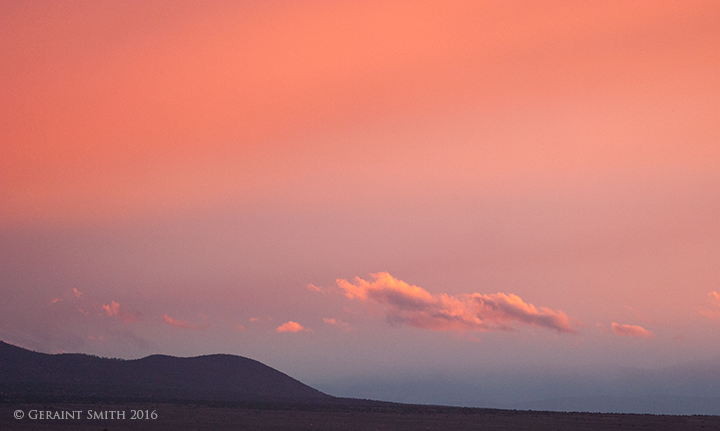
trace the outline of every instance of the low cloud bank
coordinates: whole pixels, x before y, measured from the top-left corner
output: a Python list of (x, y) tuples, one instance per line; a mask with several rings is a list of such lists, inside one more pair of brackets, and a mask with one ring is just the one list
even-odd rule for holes
[(421, 288), (397, 279), (386, 272), (371, 274), (375, 281), (367, 281), (355, 276), (353, 284), (342, 278), (335, 281), (349, 299), (359, 300), (384, 313), (388, 322), (392, 324), (402, 324), (435, 331), (453, 331), (457, 332), (474, 331), (480, 332), (513, 330), (513, 324), (522, 324), (545, 328), (561, 333), (577, 333), (571, 325), (568, 317), (561, 311), (556, 311), (543, 307), (537, 308), (533, 305), (526, 303), (517, 295), (504, 293), (486, 294), (475, 293), (462, 295), (432, 294)]

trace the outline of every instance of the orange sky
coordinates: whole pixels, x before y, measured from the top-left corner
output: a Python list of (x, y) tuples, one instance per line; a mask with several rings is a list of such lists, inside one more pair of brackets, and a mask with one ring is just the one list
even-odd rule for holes
[[(131, 358), (150, 353), (185, 354), (238, 353), (303, 376), (362, 374), (381, 370), (443, 368), (468, 371), (480, 363), (501, 366), (562, 363), (655, 366), (717, 355), (720, 269), (720, 3), (712, 1), (565, 1), (401, 2), (379, 1), (161, 2), (27, 2), (0, 3), (0, 292), (0, 338), (45, 351), (71, 350)], [(363, 300), (346, 294), (354, 286), (372, 286)], [(452, 358), (423, 351), (428, 345), (438, 352), (459, 350)], [(306, 361), (286, 359), (290, 350)], [(372, 283), (371, 274), (388, 276)]]
[[(305, 2), (178, 4), (171, 11), (161, 3), (129, 4), (106, 2), (44, 4), (19, 2), (2, 6), (3, 113), (0, 195), (3, 225), (90, 221), (221, 204), (292, 198), (308, 202), (337, 200), (348, 194), (388, 188), (401, 195), (436, 193), (506, 193), (540, 181), (554, 187), (611, 176), (686, 176), (718, 171), (717, 123), (718, 7), (714, 2), (605, 2), (601, 3), (453, 2)], [(373, 170), (373, 178), (358, 179), (351, 171)]]

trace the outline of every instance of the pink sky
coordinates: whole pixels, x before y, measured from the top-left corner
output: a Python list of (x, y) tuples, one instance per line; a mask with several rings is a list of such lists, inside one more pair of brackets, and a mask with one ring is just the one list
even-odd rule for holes
[(720, 266), (720, 5), (716, 2), (613, 1), (601, 2), (327, 2), (51, 2), (18, 2), (0, 4), (0, 318), (0, 339), (42, 351), (73, 351), (130, 358), (154, 353), (196, 355), (223, 352), (252, 357), (303, 380), (436, 369), (459, 374), (478, 367), (625, 366), (655, 367), (720, 355)]

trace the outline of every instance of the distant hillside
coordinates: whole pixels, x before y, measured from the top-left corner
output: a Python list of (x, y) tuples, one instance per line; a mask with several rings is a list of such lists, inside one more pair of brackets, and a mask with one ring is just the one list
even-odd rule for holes
[(109, 359), (82, 354), (45, 354), (28, 350), (0, 341), (0, 397), (8, 399), (122, 399), (164, 401), (182, 400), (195, 401), (282, 401), (305, 402), (329, 401), (333, 398), (257, 361), (239, 356), (219, 354), (187, 358), (159, 355), (154, 355), (134, 360)]

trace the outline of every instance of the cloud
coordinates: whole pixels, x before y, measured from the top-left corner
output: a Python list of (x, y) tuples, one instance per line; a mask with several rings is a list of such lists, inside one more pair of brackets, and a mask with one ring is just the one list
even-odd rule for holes
[(199, 325), (182, 320), (174, 319), (170, 317), (166, 314), (163, 314), (162, 319), (163, 317), (164, 322), (176, 327), (184, 329), (196, 331), (205, 329), (208, 327), (208, 323), (206, 321), (203, 325)]
[(308, 284), (306, 287), (308, 290), (316, 292), (325, 293), (325, 291), (323, 288), (316, 286), (312, 284)]
[(113, 300), (108, 304), (93, 302), (85, 298), (83, 293), (74, 288), (67, 291), (63, 297), (54, 297), (49, 303), (55, 307), (64, 307), (66, 310), (71, 309), (85, 316), (89, 316), (92, 310), (96, 310), (93, 315), (108, 317), (113, 317), (126, 323), (132, 323), (137, 321), (142, 315), (142, 313), (129, 311), (119, 303)]
[(616, 335), (625, 336), (647, 338), (652, 338), (656, 336), (653, 333), (637, 325), (620, 324), (613, 322), (611, 326), (612, 330)]
[(515, 323), (547, 328), (562, 333), (577, 333), (572, 327), (569, 318), (561, 311), (556, 311), (543, 307), (537, 308), (533, 305), (525, 303), (518, 295), (504, 293), (488, 294), (473, 293), (455, 296), (444, 294), (432, 294), (419, 287), (394, 278), (387, 272), (372, 274), (374, 281), (370, 283), (356, 276), (353, 284), (341, 278), (335, 281), (349, 299), (357, 299), (384, 313), (388, 322), (392, 324), (402, 324), (435, 331), (453, 331), (457, 332), (474, 331), (509, 331), (514, 329), (511, 325)]
[(708, 294), (709, 301), (711, 305), (711, 309), (704, 308), (699, 310), (698, 313), (709, 318), (714, 320), (720, 318), (720, 295), (717, 291), (713, 291)]
[(111, 303), (107, 305), (102, 305), (101, 303), (101, 308), (105, 311), (108, 316), (114, 316), (126, 323), (131, 323), (137, 321), (137, 316), (120, 306), (120, 304), (112, 300)]
[(335, 326), (339, 328), (344, 331), (347, 331), (352, 329), (347, 322), (341, 321), (340, 319), (334, 318), (323, 318), (323, 322), (326, 324)]
[[(78, 299), (82, 298), (83, 294), (83, 293), (79, 291), (75, 288), (72, 289), (67, 291), (65, 295), (63, 296), (66, 298), (74, 298)], [(55, 304), (55, 303), (63, 301), (63, 298), (54, 297), (51, 301), (51, 304)]]
[(102, 305), (102, 307), (106, 312), (108, 316), (110, 316), (117, 315), (119, 310), (119, 303), (113, 301), (112, 300), (110, 305)]
[(304, 331), (311, 331), (300, 324), (296, 322), (292, 321), (288, 321), (277, 328), (277, 332), (280, 333), (289, 332), (294, 333)]

